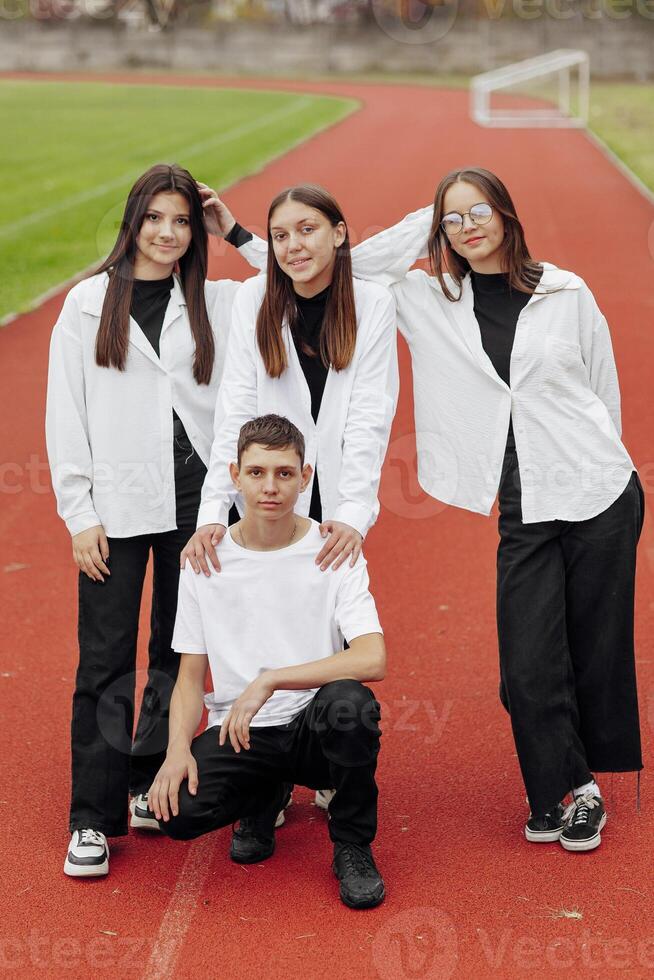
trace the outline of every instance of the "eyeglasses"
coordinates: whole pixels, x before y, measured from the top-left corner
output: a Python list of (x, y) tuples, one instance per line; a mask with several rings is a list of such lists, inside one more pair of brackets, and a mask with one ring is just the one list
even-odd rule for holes
[(469, 211), (462, 214), (455, 211), (447, 213), (442, 219), (440, 223), (441, 229), (449, 236), (455, 236), (459, 234), (463, 228), (465, 216), (468, 215), (473, 223), (478, 226), (487, 224), (491, 219), (493, 215), (493, 209), (491, 205), (487, 203), (477, 203), (471, 207)]

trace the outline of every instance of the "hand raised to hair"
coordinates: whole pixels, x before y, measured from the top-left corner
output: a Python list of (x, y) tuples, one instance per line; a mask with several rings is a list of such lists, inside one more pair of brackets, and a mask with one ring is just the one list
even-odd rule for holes
[(225, 237), (232, 229), (236, 223), (233, 216), (225, 204), (218, 196), (217, 192), (204, 183), (196, 182), (202, 201), (204, 213), (205, 225), (208, 233), (217, 237)]

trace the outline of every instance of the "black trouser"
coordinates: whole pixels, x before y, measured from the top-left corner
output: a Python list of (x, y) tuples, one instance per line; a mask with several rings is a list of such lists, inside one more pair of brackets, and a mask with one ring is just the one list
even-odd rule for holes
[(604, 512), (586, 521), (551, 521), (522, 524), (520, 480), (516, 452), (507, 448), (499, 494), (499, 546), (497, 560), (497, 615), (500, 653), (501, 699), (510, 714), (515, 743), (532, 813), (541, 816), (562, 800), (570, 790), (591, 780), (591, 772), (635, 771), (642, 768), (633, 635), (636, 548), (643, 521), (643, 493), (635, 471), (621, 496)]
[(191, 839), (228, 825), (243, 816), (250, 816), (270, 807), (276, 812), (282, 805), (283, 783), (297, 783), (316, 790), (331, 785), (337, 791), (329, 806), (329, 832), (332, 840), (368, 845), (376, 835), (378, 791), (375, 776), (381, 733), (379, 728), (380, 708), (371, 690), (355, 680), (338, 680), (321, 687), (308, 705), (287, 725), (271, 727), (250, 727), (250, 749), (236, 753), (230, 743), (219, 746), (219, 726), (213, 726), (194, 739), (191, 750), (197, 762), (199, 784), (196, 796), (189, 794), (186, 780), (179, 789), (179, 815), (160, 823), (163, 832), (176, 839)]
[[(73, 702), (71, 734), (72, 758), (72, 789), (69, 830), (91, 827), (112, 837), (127, 833), (128, 793), (146, 793), (166, 755), (169, 703), (179, 667), (179, 656), (171, 647), (177, 604), (180, 552), (194, 532), (201, 487), (206, 469), (186, 438), (175, 431), (175, 481), (178, 529), (163, 533), (108, 539), (110, 575), (101, 584), (80, 573), (78, 634), (80, 656)], [(148, 675), (134, 739), (133, 734), (137, 635), (143, 586), (150, 550), (153, 556), (153, 590), (150, 630)]]

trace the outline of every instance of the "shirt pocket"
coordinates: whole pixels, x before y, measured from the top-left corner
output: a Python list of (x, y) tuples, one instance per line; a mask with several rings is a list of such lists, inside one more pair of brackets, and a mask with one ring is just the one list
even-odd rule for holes
[(570, 341), (564, 341), (557, 338), (547, 338), (544, 351), (541, 375), (541, 385), (546, 388), (566, 388), (582, 386), (587, 387), (588, 381), (580, 345)]

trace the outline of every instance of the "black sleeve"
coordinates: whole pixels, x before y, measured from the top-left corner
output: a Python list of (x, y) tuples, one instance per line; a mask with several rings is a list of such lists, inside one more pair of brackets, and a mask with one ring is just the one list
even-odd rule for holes
[(230, 244), (237, 248), (238, 248), (252, 240), (253, 236), (250, 232), (245, 229), (237, 222), (236, 222), (230, 232), (225, 236), (225, 240)]

